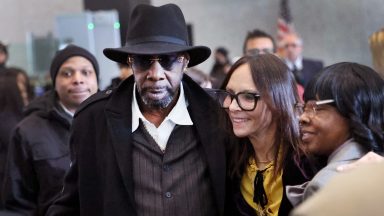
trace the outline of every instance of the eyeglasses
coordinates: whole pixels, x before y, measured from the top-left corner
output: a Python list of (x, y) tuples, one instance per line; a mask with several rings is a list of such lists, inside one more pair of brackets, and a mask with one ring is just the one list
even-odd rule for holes
[(250, 56), (254, 56), (262, 54), (271, 54), (273, 53), (273, 49), (266, 48), (262, 49), (254, 48), (255, 49), (251, 49), (246, 51), (246, 55)]
[(319, 106), (331, 103), (335, 102), (334, 101), (333, 99), (329, 99), (325, 100), (322, 100), (318, 101), (312, 100), (307, 101), (305, 104), (301, 103), (297, 103), (295, 106), (295, 111), (297, 116), (300, 116), (305, 113), (308, 117), (312, 118), (317, 115), (316, 114), (319, 108)]
[(251, 111), (255, 109), (257, 102), (260, 97), (259, 93), (254, 93), (242, 92), (235, 94), (230, 93), (224, 90), (216, 90), (208, 92), (210, 95), (219, 102), (222, 107), (226, 109), (229, 108), (234, 98), (235, 98), (238, 105), (243, 111)]
[(138, 71), (136, 70), (144, 71), (148, 70), (155, 61), (158, 61), (162, 68), (163, 68), (168, 71), (172, 70), (175, 63), (182, 63), (185, 57), (184, 56), (173, 54), (175, 55), (169, 54), (171, 55), (166, 54), (168, 55), (154, 55), (156, 56), (148, 55), (133, 55), (128, 57), (128, 63), (132, 66), (133, 70)]
[(300, 46), (300, 44), (296, 43), (288, 43), (283, 46), (287, 49), (290, 47), (295, 48)]

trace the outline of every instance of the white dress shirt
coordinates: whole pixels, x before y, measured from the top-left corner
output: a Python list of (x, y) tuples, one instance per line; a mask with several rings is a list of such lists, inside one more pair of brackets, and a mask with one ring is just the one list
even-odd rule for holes
[(295, 65), (297, 70), (301, 70), (303, 69), (303, 65), (302, 62), (303, 58), (304, 57), (300, 56), (293, 62), (292, 62), (287, 59), (285, 59), (286, 64), (291, 71), (293, 71), (294, 67)]

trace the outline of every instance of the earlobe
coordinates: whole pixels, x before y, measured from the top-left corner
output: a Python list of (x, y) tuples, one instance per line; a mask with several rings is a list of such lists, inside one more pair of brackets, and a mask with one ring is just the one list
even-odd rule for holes
[(188, 67), (189, 60), (186, 60), (183, 70), (185, 73), (187, 71), (187, 67)]

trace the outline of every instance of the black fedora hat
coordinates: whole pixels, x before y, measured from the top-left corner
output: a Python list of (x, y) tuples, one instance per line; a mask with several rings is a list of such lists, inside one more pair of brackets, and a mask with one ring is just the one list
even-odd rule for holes
[(188, 67), (192, 67), (206, 60), (211, 55), (211, 50), (205, 46), (190, 46), (189, 44), (187, 26), (182, 12), (178, 6), (174, 4), (168, 4), (158, 7), (143, 4), (139, 4), (132, 12), (127, 32), (127, 37), (125, 46), (120, 48), (107, 48), (103, 50), (104, 55), (114, 61), (125, 64), (127, 63), (127, 58), (129, 54), (146, 55), (156, 55), (181, 52), (187, 52), (190, 56)]

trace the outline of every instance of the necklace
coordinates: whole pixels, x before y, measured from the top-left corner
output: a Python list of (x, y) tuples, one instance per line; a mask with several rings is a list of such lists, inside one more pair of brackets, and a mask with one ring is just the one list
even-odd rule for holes
[(264, 164), (272, 162), (272, 160), (268, 160), (270, 161), (256, 161), (256, 163), (264, 163)]

